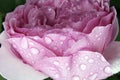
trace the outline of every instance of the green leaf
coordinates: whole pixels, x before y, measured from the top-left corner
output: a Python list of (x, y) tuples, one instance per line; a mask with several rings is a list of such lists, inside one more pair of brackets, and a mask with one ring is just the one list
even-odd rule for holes
[(4, 31), (3, 30), (2, 21), (3, 23), (4, 14), (0, 13), (0, 32)]
[(118, 17), (119, 23), (119, 32), (116, 40), (119, 41), (120, 41), (120, 13), (118, 13)]
[(120, 9), (120, 1), (118, 0), (110, 0), (111, 7), (112, 6), (114, 6), (118, 9)]
[(21, 4), (24, 4), (26, 0), (0, 0), (0, 12), (3, 13), (7, 13), (12, 11), (16, 8), (15, 7)]
[(8, 80), (4, 78), (3, 78), (0, 74), (0, 80)]
[[(4, 31), (3, 30), (2, 21), (3, 23), (6, 13), (13, 11), (17, 6), (25, 3), (25, 0), (0, 0), (0, 32)], [(9, 4), (8, 5), (8, 3), (9, 3)]]
[(114, 75), (109, 77), (106, 79), (104, 80), (120, 80), (120, 72), (116, 74), (114, 74)]
[(54, 80), (50, 78), (50, 77), (45, 79), (43, 80)]
[(120, 41), (120, 3), (119, 5), (120, 1), (118, 0), (110, 0), (110, 4), (111, 6), (115, 6), (115, 7), (117, 11), (117, 15), (119, 22), (119, 33), (116, 40), (119, 41)]
[(12, 11), (15, 7), (15, 0), (0, 0), (0, 12), (5, 13)]
[(21, 4), (23, 4), (27, 1), (25, 0), (15, 0), (16, 7), (17, 6)]

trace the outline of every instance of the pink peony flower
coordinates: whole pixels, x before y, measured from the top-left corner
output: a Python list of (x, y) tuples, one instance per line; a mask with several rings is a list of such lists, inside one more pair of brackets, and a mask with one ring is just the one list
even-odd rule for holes
[[(119, 71), (120, 69), (116, 71), (115, 67), (118, 67), (115, 65), (119, 63), (117, 61), (120, 57), (120, 42), (114, 42), (118, 32), (118, 25), (116, 16), (116, 12), (114, 7), (109, 8), (109, 0), (27, 0), (25, 4), (17, 7), (13, 12), (7, 14), (6, 18), (4, 23), (3, 23), (5, 30), (1, 36), (0, 40), (2, 44), (0, 56), (0, 70), (1, 74), (9, 79), (14, 80), (41, 80), (49, 76), (55, 80), (98, 80), (103, 79)], [(11, 73), (11, 68), (13, 70)]]

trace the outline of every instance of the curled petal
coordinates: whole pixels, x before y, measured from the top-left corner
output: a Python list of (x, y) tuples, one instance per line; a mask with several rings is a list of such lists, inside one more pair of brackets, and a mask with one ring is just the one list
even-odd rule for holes
[(106, 50), (105, 49), (104, 56), (111, 65), (112, 67), (112, 72), (114, 73), (118, 73), (120, 70), (120, 42), (112, 42)]
[(103, 53), (103, 52), (106, 47), (107, 46), (109, 46), (107, 45), (111, 42), (109, 41), (113, 38), (111, 37), (112, 35), (112, 27), (110, 23), (109, 25), (105, 26), (101, 26), (95, 27), (92, 31), (88, 36), (89, 40), (92, 45), (92, 48), (95, 48), (92, 50), (97, 50), (99, 52)]

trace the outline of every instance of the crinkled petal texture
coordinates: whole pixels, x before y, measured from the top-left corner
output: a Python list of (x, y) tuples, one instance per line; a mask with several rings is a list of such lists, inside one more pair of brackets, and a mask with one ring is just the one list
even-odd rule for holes
[[(6, 32), (8, 36), (7, 42), (10, 44), (11, 50), (17, 58), (23, 61), (23, 63), (27, 64), (31, 66), (35, 69), (49, 76), (55, 80), (96, 80), (103, 79), (111, 75), (112, 74), (111, 67), (111, 66), (104, 57), (103, 54), (109, 45), (116, 37), (118, 31), (118, 25), (116, 15), (115, 7), (109, 8), (109, 0), (44, 0), (27, 0), (26, 4), (18, 7), (12, 12), (7, 14), (5, 21), (3, 24)], [(106, 54), (110, 55), (107, 52)]]

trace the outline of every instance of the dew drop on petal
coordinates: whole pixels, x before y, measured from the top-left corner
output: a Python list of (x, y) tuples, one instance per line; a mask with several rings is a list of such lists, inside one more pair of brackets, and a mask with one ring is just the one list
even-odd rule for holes
[(79, 76), (74, 76), (73, 75), (72, 80), (80, 80)]
[(36, 48), (31, 48), (30, 51), (32, 54), (38, 54), (39, 52), (40, 51)]
[(61, 46), (63, 43), (64, 42), (60, 42)]
[(37, 36), (33, 37), (35, 40), (39, 40), (39, 38), (40, 37)]
[(90, 75), (93, 75), (93, 72), (91, 72)]
[(55, 74), (55, 78), (59, 78), (59, 74)]
[(80, 66), (81, 71), (82, 70), (86, 70), (86, 65), (82, 64)]
[(59, 65), (61, 64), (57, 61), (54, 61), (53, 64), (58, 66)]
[(89, 63), (93, 63), (95, 61), (93, 59), (89, 59), (88, 61)]
[(108, 66), (104, 68), (104, 72), (110, 74), (108, 73), (112, 73), (112, 69)]
[(88, 80), (85, 78), (81, 79), (84, 80)]
[(23, 38), (21, 41), (21, 46), (23, 49), (27, 49), (28, 47), (28, 42), (26, 38)]
[(48, 45), (49, 44), (53, 41), (48, 37), (45, 37), (45, 41)]
[(33, 46), (34, 46), (34, 43), (33, 42), (29, 42), (30, 45)]
[(67, 70), (70, 70), (70, 67), (67, 67)]
[(90, 80), (96, 80), (96, 78), (98, 74), (94, 74), (90, 76), (89, 79)]
[(48, 68), (53, 71), (56, 69), (52, 67)]
[(61, 40), (65, 40), (67, 38), (65, 36), (61, 36), (60, 39)]
[(83, 57), (87, 60), (88, 58), (88, 56)]

